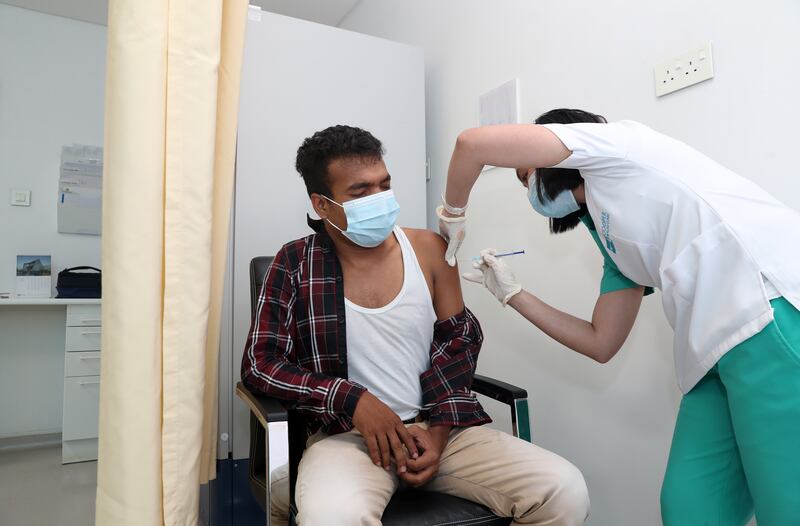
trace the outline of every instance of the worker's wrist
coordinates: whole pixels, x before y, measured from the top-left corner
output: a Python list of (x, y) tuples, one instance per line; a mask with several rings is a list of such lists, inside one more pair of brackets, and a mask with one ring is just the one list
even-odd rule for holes
[(462, 218), (466, 215), (464, 213), (458, 214), (454, 214), (450, 212), (443, 208), (442, 211), (442, 215), (448, 218)]
[(443, 208), (443, 214), (449, 217), (460, 217), (465, 215), (467, 207), (467, 204), (464, 204), (464, 206), (460, 207), (448, 204), (445, 198), (444, 194), (441, 195), (441, 200)]
[(516, 309), (522, 296), (521, 294), (522, 290), (521, 285), (517, 290), (507, 295), (504, 301), (500, 300), (504, 307), (507, 305)]
[(463, 223), (466, 219), (465, 215), (456, 215), (449, 213), (445, 210), (443, 205), (439, 205), (436, 209), (437, 216), (442, 220), (447, 223)]

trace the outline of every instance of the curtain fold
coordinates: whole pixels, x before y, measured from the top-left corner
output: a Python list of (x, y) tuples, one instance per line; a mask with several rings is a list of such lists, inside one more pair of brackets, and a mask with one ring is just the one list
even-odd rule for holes
[(100, 525), (189, 525), (198, 523), (199, 484), (214, 476), (216, 441), (217, 376), (219, 327), (233, 179), (238, 94), (247, 8), (247, 0), (211, 0), (199, 3), (186, 0), (111, 0), (109, 7), (105, 135), (103, 231), (102, 248), (104, 283), (99, 456), (96, 523)]

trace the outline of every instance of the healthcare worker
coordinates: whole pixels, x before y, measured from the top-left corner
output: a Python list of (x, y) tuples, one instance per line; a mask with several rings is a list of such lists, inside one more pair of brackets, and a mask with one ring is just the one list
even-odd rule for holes
[(759, 526), (800, 526), (800, 215), (751, 182), (680, 142), (633, 121), (609, 123), (602, 117), (585, 111), (561, 109), (545, 113), (532, 125), (487, 126), (460, 133), (450, 163), (443, 203), (437, 210), (441, 232), (449, 243), (446, 257), (451, 265), (464, 238), (469, 194), (484, 165), (516, 168), (534, 211), (549, 218), (551, 233), (561, 233), (584, 223), (604, 255), (604, 269), (599, 294), (590, 323), (553, 308), (521, 286), (506, 263), (485, 249), (475, 269), (463, 277), (483, 284), (505, 305), (509, 305), (559, 343), (604, 364), (614, 356), (627, 338), (639, 310), (643, 295), (660, 288), (664, 311), (674, 331), (674, 358), (679, 387), (683, 393), (661, 495), (662, 519), (665, 526), (744, 525), (755, 512)]

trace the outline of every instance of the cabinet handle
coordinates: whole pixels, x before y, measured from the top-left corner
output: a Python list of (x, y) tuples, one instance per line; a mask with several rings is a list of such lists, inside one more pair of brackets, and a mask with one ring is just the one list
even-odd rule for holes
[(85, 319), (81, 320), (81, 323), (85, 325), (85, 324), (94, 323), (100, 323), (101, 321), (102, 320), (98, 318), (96, 319)]
[(83, 386), (90, 385), (96, 385), (100, 383), (100, 381), (88, 381), (84, 382), (80, 382), (79, 385)]
[(98, 360), (101, 358), (98, 356), (94, 356), (96, 357), (80, 357), (79, 360), (82, 361), (94, 360)]
[(83, 331), (79, 334), (84, 335), (100, 335), (101, 333), (101, 331)]

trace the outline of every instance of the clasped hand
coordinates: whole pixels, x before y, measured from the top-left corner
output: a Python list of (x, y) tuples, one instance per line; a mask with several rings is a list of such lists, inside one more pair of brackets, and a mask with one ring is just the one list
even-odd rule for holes
[(353, 424), (363, 437), (373, 464), (389, 470), (394, 462), (399, 477), (413, 487), (421, 486), (431, 480), (438, 472), (440, 455), (445, 445), (449, 430), (436, 428), (427, 430), (419, 426), (406, 427), (394, 411), (369, 392), (364, 392), (360, 398), (353, 417)]

